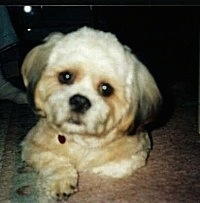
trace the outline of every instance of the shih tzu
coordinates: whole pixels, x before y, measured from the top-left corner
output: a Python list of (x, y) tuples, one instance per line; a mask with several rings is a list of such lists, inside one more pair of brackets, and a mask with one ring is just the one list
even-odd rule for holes
[(102, 175), (118, 178), (124, 177), (130, 175), (137, 169), (145, 165), (150, 148), (150, 140), (148, 134), (143, 127), (153, 119), (161, 103), (161, 96), (156, 84), (152, 76), (144, 65), (133, 55), (128, 47), (121, 44), (113, 34), (91, 29), (93, 28), (84, 27), (66, 35), (59, 33), (55, 33), (46, 38), (44, 43), (32, 49), (25, 58), (22, 68), (23, 77), (27, 90), (29, 101), (35, 113), (40, 117), (39, 121), (30, 131), (22, 143), (22, 159), (35, 169), (38, 173), (39, 181), (39, 187), (49, 199), (53, 199), (64, 200), (77, 191), (78, 173), (86, 171)]

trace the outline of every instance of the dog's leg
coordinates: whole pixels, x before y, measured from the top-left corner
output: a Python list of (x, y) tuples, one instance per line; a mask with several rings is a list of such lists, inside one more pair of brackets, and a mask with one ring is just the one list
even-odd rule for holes
[(115, 178), (119, 178), (131, 175), (131, 174), (139, 168), (145, 165), (151, 147), (150, 140), (148, 134), (149, 133), (143, 132), (137, 135), (134, 135), (131, 137), (126, 136), (110, 144), (110, 146), (102, 151), (102, 154), (98, 156), (101, 157), (106, 157), (103, 164), (96, 167), (93, 167), (91, 171), (98, 174), (109, 176)]
[(60, 201), (68, 199), (69, 196), (77, 191), (78, 174), (76, 170), (72, 164), (71, 164), (66, 156), (58, 154), (48, 142), (47, 138), (46, 143), (42, 143), (42, 139), (39, 138), (45, 135), (40, 132), (43, 131), (43, 126), (41, 131), (41, 125), (36, 125), (30, 132), (22, 144), (22, 159), (38, 171), (38, 188), (41, 195), (45, 196), (49, 199), (56, 199)]
[(39, 185), (41, 195), (44, 195), (41, 193), (45, 192), (44, 196), (45, 194), (50, 199), (56, 199), (60, 201), (63, 200), (67, 200), (69, 196), (77, 191), (77, 184), (78, 176), (77, 172), (74, 167), (73, 168), (71, 164), (64, 164), (62, 160), (58, 160), (61, 159), (55, 156), (54, 159), (58, 159), (55, 161), (53, 161), (47, 164), (46, 165), (39, 173), (38, 182), (38, 187)]

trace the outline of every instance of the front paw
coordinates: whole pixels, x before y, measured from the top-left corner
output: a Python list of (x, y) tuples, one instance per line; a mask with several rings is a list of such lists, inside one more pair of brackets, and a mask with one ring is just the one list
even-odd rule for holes
[(47, 175), (43, 174), (43, 175), (39, 177), (39, 181), (40, 191), (42, 194), (42, 195), (46, 195), (48, 199), (54, 199), (58, 201), (66, 201), (69, 197), (71, 195), (77, 191), (77, 187), (78, 175), (76, 170), (72, 168), (63, 167), (55, 169), (53, 172), (52, 172)]

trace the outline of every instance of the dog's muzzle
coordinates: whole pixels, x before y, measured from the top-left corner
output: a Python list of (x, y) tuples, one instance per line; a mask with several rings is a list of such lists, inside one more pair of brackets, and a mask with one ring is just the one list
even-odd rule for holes
[(70, 107), (73, 112), (78, 113), (84, 114), (82, 113), (84, 113), (91, 107), (91, 103), (87, 97), (86, 99), (86, 97), (79, 94), (75, 94), (77, 95), (73, 95), (69, 100)]

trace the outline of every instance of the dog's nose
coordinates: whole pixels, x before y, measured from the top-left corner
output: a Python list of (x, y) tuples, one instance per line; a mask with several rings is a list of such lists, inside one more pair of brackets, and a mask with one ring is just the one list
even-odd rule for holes
[(71, 110), (77, 113), (84, 113), (91, 107), (91, 103), (87, 97), (86, 99), (86, 97), (79, 94), (77, 94), (73, 96), (69, 99), (69, 103), (71, 107)]

